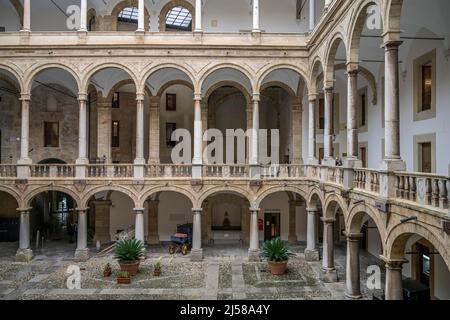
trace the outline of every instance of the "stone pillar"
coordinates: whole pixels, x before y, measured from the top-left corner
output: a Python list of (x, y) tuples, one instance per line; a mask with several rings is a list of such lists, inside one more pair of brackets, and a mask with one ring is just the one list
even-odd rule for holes
[(333, 96), (334, 94), (333, 87), (328, 87), (324, 89), (325, 91), (325, 115), (324, 138), (324, 165), (335, 165), (335, 162), (333, 154)]
[(100, 158), (105, 158), (106, 163), (111, 163), (112, 157), (111, 151), (112, 123), (112, 102), (105, 98), (98, 98), (97, 105), (97, 156)]
[(334, 225), (335, 219), (325, 218), (321, 218), (323, 222), (324, 228), (324, 232), (323, 237), (324, 235), (323, 246), (323, 270), (324, 272), (322, 280), (327, 283), (334, 282), (338, 281), (337, 273), (335, 269), (334, 260)]
[(202, 209), (192, 209), (193, 215), (193, 239), (191, 256), (191, 260), (194, 261), (200, 261), (203, 259), (203, 255), (201, 230), (201, 221)]
[(160, 243), (158, 226), (159, 204), (159, 200), (149, 200), (147, 201), (148, 207), (148, 235), (147, 240), (148, 244), (155, 245)]
[(259, 253), (259, 237), (258, 218), (258, 214), (260, 210), (259, 208), (250, 208), (250, 241), (249, 256), (249, 260), (254, 261), (258, 261), (260, 260)]
[(83, 32), (87, 32), (87, 0), (81, 0), (80, 7), (80, 29), (77, 31)]
[(241, 236), (243, 245), (245, 245), (249, 246), (250, 244), (250, 213), (248, 204), (244, 202), (241, 206), (241, 213), (242, 211), (241, 220), (241, 225), (242, 229)]
[(201, 106), (201, 94), (195, 94), (194, 101), (194, 155), (192, 163), (193, 163), (192, 174), (192, 179), (202, 179), (202, 166), (203, 162), (202, 155), (202, 151), (203, 131), (202, 127)]
[(86, 175), (86, 167), (89, 163), (87, 156), (87, 108), (86, 104), (87, 102), (87, 98), (86, 94), (80, 93), (78, 98), (79, 104), (79, 151), (78, 158), (76, 161), (76, 179), (85, 179)]
[(78, 215), (78, 225), (77, 244), (77, 248), (75, 254), (75, 259), (79, 261), (85, 261), (89, 259), (89, 250), (87, 246), (87, 209), (77, 209)]
[(315, 19), (316, 21), (315, 13), (316, 9), (315, 8), (315, 0), (309, 0), (309, 29), (310, 31), (314, 30), (315, 26)]
[(293, 245), (297, 245), (298, 240), (296, 232), (296, 212), (297, 202), (295, 201), (289, 201), (289, 229), (288, 242)]
[(315, 208), (307, 208), (307, 246), (304, 253), (306, 261), (319, 261), (319, 252), (317, 248), (317, 241), (316, 243), (317, 235), (316, 219), (317, 209)]
[(400, 259), (402, 260), (392, 260), (381, 258), (386, 262), (385, 268), (386, 266), (385, 299), (388, 300), (403, 300), (403, 290), (402, 279), (403, 281), (402, 272), (402, 267), (404, 263), (408, 263), (408, 260)]
[(292, 159), (291, 164), (303, 164), (302, 151), (302, 111), (303, 113), (302, 107), (302, 103), (301, 98), (295, 98), (292, 104), (292, 113), (291, 117), (292, 125)]
[(359, 254), (360, 240), (363, 235), (359, 233), (346, 233), (347, 241), (346, 264), (346, 289), (345, 296), (349, 299), (360, 299), (362, 298), (360, 286), (360, 263)]
[[(201, 111), (202, 127), (203, 135), (205, 132), (208, 128), (208, 111), (207, 107), (206, 102), (202, 101), (201, 106)], [(207, 141), (203, 141), (202, 144), (202, 150), (205, 150), (208, 144), (208, 142)], [(213, 126), (212, 128), (214, 128)]]
[(145, 237), (144, 218), (144, 208), (135, 208), (134, 211), (136, 216), (135, 217), (135, 238), (136, 240), (140, 240), (144, 245), (145, 241)]
[(252, 160), (252, 140), (251, 131), (252, 133), (253, 127), (253, 103), (248, 103), (247, 106), (246, 110), (247, 124), (246, 132), (247, 134), (251, 133), (248, 136), (247, 145), (248, 152), (247, 157), (247, 163), (250, 164)]
[(136, 99), (137, 103), (136, 122), (136, 156), (134, 162), (134, 179), (144, 179), (144, 167), (145, 163), (144, 152), (144, 94), (139, 94), (138, 92)]
[(253, 0), (253, 27), (252, 32), (256, 33), (261, 32), (260, 27), (260, 13), (259, 4), (259, 0)]
[(253, 179), (259, 179), (260, 176), (259, 157), (259, 109), (260, 95), (254, 92), (253, 97), (253, 105), (252, 126), (253, 124), (251, 135), (251, 148), (250, 171), (250, 177)]
[(195, 3), (195, 28), (194, 32), (202, 32), (202, 0), (196, 0)]
[(21, 262), (28, 262), (32, 260), (33, 256), (33, 252), (30, 247), (30, 213), (32, 208), (21, 208), (17, 209), (20, 215), (20, 221), (19, 248), (16, 253), (16, 261)]
[(21, 99), (21, 149), (20, 158), (17, 164), (18, 166), (17, 171), (18, 179), (27, 179), (30, 174), (30, 170), (29, 166), (32, 162), (29, 156), (29, 118), (30, 98), (30, 94), (21, 94), (20, 101)]
[(145, 32), (145, 28), (144, 24), (145, 18), (144, 20), (145, 14), (145, 9), (144, 0), (139, 0), (138, 3), (138, 27), (136, 31), (137, 32)]
[(348, 87), (347, 122), (347, 158), (353, 160), (357, 160), (358, 156), (358, 138), (357, 115), (357, 108), (358, 72), (357, 68), (352, 70), (348, 70)]
[(316, 157), (316, 139), (315, 112), (316, 100), (317, 96), (314, 94), (310, 94), (309, 97), (309, 133), (308, 142), (309, 140), (308, 147), (308, 163), (314, 165), (318, 164), (318, 160)]
[(101, 244), (105, 244), (111, 242), (110, 229), (110, 208), (112, 204), (110, 200), (96, 200), (91, 203), (93, 205), (95, 212), (95, 231), (94, 242), (100, 241)]
[(31, 5), (30, 1), (32, 0), (24, 0), (24, 4), (23, 9), (24, 9), (23, 14), (23, 25), (21, 31), (22, 32), (30, 32), (31, 30)]
[(150, 124), (149, 133), (149, 164), (159, 164), (160, 162), (160, 105), (161, 97), (150, 97), (150, 105), (149, 120)]
[(206, 200), (205, 200), (203, 204), (203, 208), (202, 227), (202, 242), (203, 244), (207, 244), (211, 242), (212, 241), (211, 236), (211, 228), (212, 220), (211, 222), (212, 214), (212, 208), (210, 203)]

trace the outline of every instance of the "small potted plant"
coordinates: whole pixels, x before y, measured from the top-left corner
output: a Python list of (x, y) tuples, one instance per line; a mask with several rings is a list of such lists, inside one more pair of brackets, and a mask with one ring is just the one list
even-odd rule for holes
[(123, 271), (129, 272), (131, 276), (135, 276), (139, 270), (140, 259), (144, 257), (145, 252), (144, 251), (145, 249), (143, 244), (140, 240), (134, 239), (128, 240), (122, 240), (118, 242), (115, 246), (114, 251), (114, 256), (118, 261), (122, 272)]
[(156, 263), (155, 263), (153, 267), (154, 267), (154, 269), (153, 273), (155, 277), (159, 277), (161, 274), (161, 264), (162, 263), (158, 262)]
[(107, 263), (105, 267), (104, 266), (103, 275), (105, 277), (110, 277), (112, 273), (112, 269), (110, 263)]
[(120, 271), (118, 274), (117, 279), (117, 284), (130, 284), (131, 282), (131, 276), (129, 272), (124, 271)]
[(287, 264), (290, 257), (294, 255), (290, 249), (287, 243), (283, 241), (280, 238), (276, 238), (269, 241), (264, 242), (261, 252), (262, 256), (267, 259), (269, 267), (271, 271), (272, 275), (283, 275), (287, 268)]

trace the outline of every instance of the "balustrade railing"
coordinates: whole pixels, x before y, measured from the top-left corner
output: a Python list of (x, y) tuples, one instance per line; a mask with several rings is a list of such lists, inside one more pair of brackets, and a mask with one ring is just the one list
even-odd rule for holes
[(223, 178), (231, 177), (234, 178), (245, 178), (249, 177), (249, 165), (205, 165), (203, 168), (203, 176), (209, 178), (215, 177), (218, 178), (224, 177)]
[(75, 175), (75, 165), (59, 164), (37, 164), (30, 166), (30, 176), (33, 178), (73, 178)]
[(9, 178), (13, 178), (17, 177), (17, 167), (16, 165), (8, 164), (0, 164), (0, 177)]
[(342, 184), (343, 182), (343, 170), (345, 170), (341, 167), (328, 167), (327, 170), (327, 178), (328, 182), (330, 182), (338, 184)]
[(369, 169), (354, 169), (354, 177), (353, 181), (354, 185), (354, 188), (368, 191), (372, 192), (379, 193), (380, 189), (380, 175), (378, 171)]
[(144, 176), (147, 178), (160, 178), (164, 177), (187, 178), (192, 176), (192, 165), (185, 165), (163, 164), (155, 164), (153, 165), (148, 165), (145, 167)]
[(92, 178), (129, 178), (133, 177), (133, 165), (129, 164), (92, 164), (87, 167), (87, 177)]

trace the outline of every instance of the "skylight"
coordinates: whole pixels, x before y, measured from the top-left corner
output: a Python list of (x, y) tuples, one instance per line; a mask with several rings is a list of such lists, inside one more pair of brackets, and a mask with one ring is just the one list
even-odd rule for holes
[(171, 28), (180, 29), (187, 29), (191, 26), (192, 20), (192, 16), (190, 12), (185, 8), (180, 6), (172, 8), (167, 14), (166, 17), (166, 23), (167, 27)]
[(138, 8), (134, 7), (126, 7), (119, 13), (118, 17), (119, 21), (135, 23), (139, 22), (138, 21)]

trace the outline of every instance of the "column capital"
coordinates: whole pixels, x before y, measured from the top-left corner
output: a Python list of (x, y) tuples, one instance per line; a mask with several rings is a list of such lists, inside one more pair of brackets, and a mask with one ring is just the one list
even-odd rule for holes
[(348, 77), (357, 77), (359, 73), (359, 70), (357, 69), (349, 69), (351, 70), (347, 70), (347, 73)]
[(310, 93), (308, 96), (308, 101), (311, 102), (315, 102), (317, 99), (317, 93)]
[(379, 258), (385, 262), (385, 267), (390, 270), (401, 270), (404, 263), (409, 263), (410, 262), (406, 259), (394, 259), (386, 257), (387, 256), (380, 255)]
[(85, 93), (78, 93), (78, 101), (87, 101), (87, 94)]
[(76, 208), (75, 211), (79, 213), (85, 213), (90, 209), (87, 207), (83, 208)]
[(197, 214), (202, 214), (203, 210), (203, 208), (192, 208), (192, 212), (194, 215)]
[(29, 208), (17, 208), (16, 211), (17, 211), (21, 214), (30, 214), (30, 213), (32, 209), (32, 207), (27, 207)]
[(260, 212), (260, 208), (250, 207), (250, 212), (254, 214), (255, 213), (259, 213)]
[(145, 94), (143, 93), (136, 93), (136, 101), (144, 101), (145, 97)]
[(354, 71), (358, 72), (359, 70), (359, 63), (357, 62), (350, 61), (346, 63), (346, 69), (347, 73), (350, 73)]
[(134, 214), (142, 214), (145, 210), (145, 208), (135, 208), (132, 210), (136, 213)]
[(345, 231), (344, 232), (345, 237), (346, 235), (347, 241), (359, 241), (363, 236), (363, 234), (361, 233), (353, 233)]
[(334, 91), (334, 87), (332, 86), (328, 86), (324, 88), (324, 92), (327, 94), (332, 94)]
[(385, 41), (381, 46), (381, 48), (383, 48), (388, 51), (391, 50), (398, 50), (399, 46), (403, 43), (403, 41), (391, 40), (387, 40), (389, 41)]
[(31, 99), (31, 94), (29, 93), (21, 93), (20, 96), (19, 100), (22, 101), (30, 101)]
[(255, 102), (259, 102), (260, 100), (260, 93), (258, 93), (254, 92), (252, 95), (252, 101)]
[(320, 218), (323, 223), (326, 224), (332, 224), (336, 222), (336, 219), (334, 218), (322, 217)]
[(318, 212), (317, 208), (308, 208), (306, 209), (307, 213), (312, 214), (316, 214)]
[(194, 101), (202, 101), (202, 94), (200, 93), (194, 93)]

